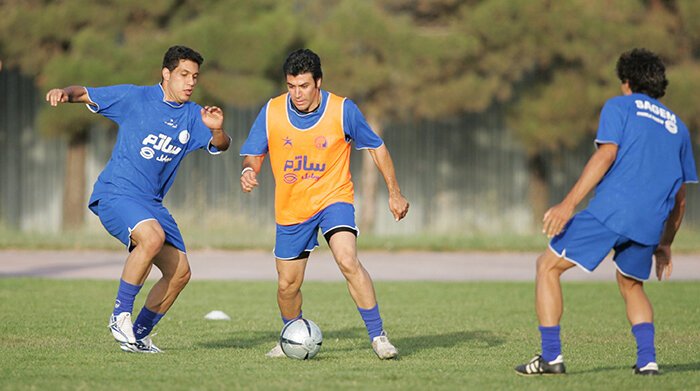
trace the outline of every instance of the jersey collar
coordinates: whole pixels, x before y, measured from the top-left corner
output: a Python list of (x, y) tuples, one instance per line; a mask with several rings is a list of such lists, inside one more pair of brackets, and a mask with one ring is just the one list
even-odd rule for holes
[(180, 103), (168, 101), (165, 98), (165, 93), (163, 87), (161, 83), (158, 83), (159, 91), (158, 97), (162, 100), (162, 102), (171, 107), (176, 109), (184, 107), (184, 106), (186, 102)]

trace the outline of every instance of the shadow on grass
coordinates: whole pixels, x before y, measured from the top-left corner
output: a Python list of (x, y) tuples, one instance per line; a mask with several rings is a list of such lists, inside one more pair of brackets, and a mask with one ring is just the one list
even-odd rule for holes
[[(695, 363), (671, 364), (665, 365), (661, 362), (660, 369), (661, 374), (675, 372), (695, 372), (700, 371), (700, 361)], [(633, 368), (632, 365), (619, 365), (615, 366), (609, 366), (593, 368), (579, 371), (577, 370), (567, 371), (568, 373), (573, 374), (595, 373), (611, 371), (626, 370), (633, 372)]]
[[(439, 334), (392, 338), (392, 342), (399, 348), (402, 356), (409, 356), (426, 349), (443, 348), (448, 348), (458, 345), (467, 345), (473, 348), (486, 348), (503, 345), (506, 340), (489, 331), (481, 330), (471, 330)], [(212, 349), (245, 349), (262, 345), (268, 345), (272, 346), (278, 337), (278, 331), (261, 331), (257, 332), (244, 331), (230, 334), (228, 338), (199, 343), (200, 347)], [(367, 340), (367, 334), (363, 328), (354, 327), (349, 328), (330, 330), (324, 333), (324, 340), (342, 339)], [(363, 343), (353, 347), (333, 349), (340, 351), (353, 351), (368, 348)]]

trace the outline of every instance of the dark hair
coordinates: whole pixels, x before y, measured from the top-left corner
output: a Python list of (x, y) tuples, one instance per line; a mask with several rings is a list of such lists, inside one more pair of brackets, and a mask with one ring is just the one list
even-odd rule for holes
[(169, 48), (165, 54), (163, 59), (163, 63), (162, 67), (167, 69), (171, 71), (175, 69), (179, 64), (181, 60), (190, 60), (197, 63), (200, 67), (204, 60), (202, 56), (197, 52), (190, 48), (183, 46), (176, 45)]
[(318, 55), (309, 49), (299, 49), (289, 54), (289, 55), (285, 61), (283, 68), (284, 76), (290, 75), (295, 76), (309, 72), (312, 73), (313, 79), (316, 81), (322, 77), (322, 72), (320, 59)]
[(636, 93), (642, 93), (656, 99), (663, 97), (665, 94), (665, 90), (668, 85), (668, 81), (665, 74), (665, 66), (659, 56), (649, 50), (636, 48), (622, 54), (618, 60), (616, 67), (618, 77), (622, 83), (628, 82), (631, 90)]

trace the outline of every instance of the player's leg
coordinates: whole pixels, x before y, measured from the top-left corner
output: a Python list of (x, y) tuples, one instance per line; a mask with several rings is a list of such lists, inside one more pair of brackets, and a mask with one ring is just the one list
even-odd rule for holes
[[(274, 253), (276, 258), (276, 266), (278, 277), (277, 299), (283, 325), (303, 316), (302, 307), (303, 298), (301, 290), (309, 255), (314, 248), (318, 246), (317, 235), (317, 218), (314, 217), (303, 223), (290, 226), (276, 226), (276, 236)], [(278, 342), (265, 356), (274, 358), (285, 356)]]
[(131, 316), (134, 300), (150, 270), (152, 259), (162, 246), (163, 236), (162, 229), (147, 206), (142, 202), (126, 197), (117, 197), (102, 200), (90, 206), (91, 210), (99, 216), (101, 222), (107, 231), (126, 245), (130, 252), (125, 263), (112, 314), (110, 318), (109, 327), (115, 339), (121, 343), (135, 343), (135, 338), (133, 334)]
[(301, 287), (303, 283), (306, 267), (308, 260), (308, 253), (304, 252), (301, 258), (290, 260), (276, 259), (276, 267), (278, 275), (278, 282), (277, 299), (283, 323), (285, 324), (292, 320), (297, 319), (302, 317), (302, 296)]
[(635, 338), (637, 346), (637, 358), (634, 368), (636, 374), (649, 375), (657, 375), (659, 371), (656, 361), (656, 353), (654, 340), (655, 334), (653, 319), (653, 307), (644, 290), (644, 280), (648, 279), (652, 265), (652, 256), (655, 246), (647, 246), (629, 241), (616, 247), (615, 261), (618, 269), (616, 275), (619, 289), (625, 303), (627, 316), (631, 326), (631, 331)]
[(356, 244), (356, 238), (354, 233), (343, 230), (334, 233), (327, 239), (335, 260), (346, 280), (349, 291), (365, 324), (373, 349), (380, 359), (392, 359), (398, 357), (398, 351), (388, 339), (383, 327), (383, 321), (380, 313), (372, 280), (369, 274), (357, 257)]
[(528, 363), (515, 367), (516, 373), (524, 375), (561, 374), (565, 373), (560, 334), (560, 322), (563, 311), (563, 299), (560, 280), (562, 274), (567, 270), (576, 265), (589, 272), (594, 270), (605, 257), (613, 246), (617, 237), (587, 212), (583, 211), (575, 216), (567, 225), (564, 230), (550, 242), (550, 247), (537, 259), (536, 274), (536, 309), (539, 325), (542, 353), (534, 358)]
[[(136, 339), (136, 343), (123, 350), (152, 353), (157, 353), (161, 351), (152, 344), (149, 334), (171, 306), (179, 294), (183, 290), (191, 275), (184, 242), (174, 219), (163, 205), (159, 203), (152, 203), (147, 206), (156, 219), (162, 233), (164, 244), (160, 245), (158, 252), (152, 258), (149, 264), (154, 265), (161, 271), (162, 276), (151, 289), (144, 305), (134, 323), (133, 331)], [(155, 235), (146, 231), (133, 230), (132, 235), (132, 241), (136, 244), (135, 251)]]

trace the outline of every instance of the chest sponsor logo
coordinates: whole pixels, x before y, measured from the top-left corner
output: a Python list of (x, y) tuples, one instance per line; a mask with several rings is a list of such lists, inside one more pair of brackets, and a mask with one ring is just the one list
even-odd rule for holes
[(319, 136), (315, 138), (314, 143), (316, 148), (322, 150), (327, 148), (328, 144), (328, 143), (327, 139), (323, 136)]
[(325, 163), (317, 163), (309, 162), (308, 156), (304, 155), (300, 155), (291, 160), (286, 161), (283, 169), (284, 173), (283, 178), (285, 182), (290, 184), (295, 182), (299, 179), (308, 179), (317, 180), (321, 178), (321, 173), (325, 171), (326, 165)]
[(638, 110), (636, 114), (637, 116), (647, 118), (665, 127), (668, 132), (675, 135), (678, 131), (676, 115), (671, 112), (648, 101), (644, 100), (635, 100), (635, 104)]
[[(172, 144), (173, 138), (163, 134), (153, 135), (155, 134), (150, 134), (143, 139), (142, 144), (143, 146), (140, 151), (140, 155), (144, 158), (149, 160), (155, 158), (156, 161), (167, 163), (172, 160), (174, 156), (178, 155), (182, 150), (183, 148)], [(189, 137), (189, 133), (185, 130), (180, 132), (179, 139), (183, 138), (183, 133), (186, 133), (187, 140)]]

